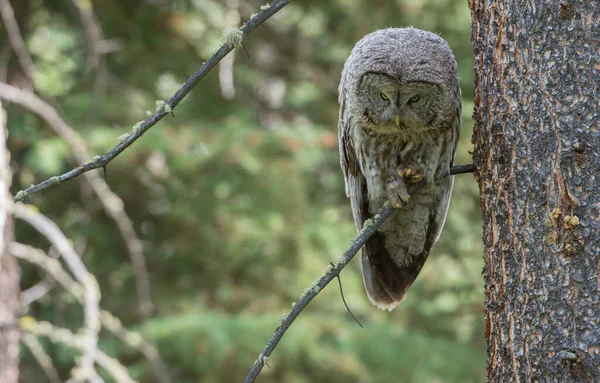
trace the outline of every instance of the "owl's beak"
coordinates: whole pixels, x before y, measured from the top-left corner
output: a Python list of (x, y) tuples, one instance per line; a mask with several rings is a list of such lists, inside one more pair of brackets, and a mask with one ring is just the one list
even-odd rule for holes
[(395, 121), (397, 127), (400, 127), (400, 116), (396, 116)]

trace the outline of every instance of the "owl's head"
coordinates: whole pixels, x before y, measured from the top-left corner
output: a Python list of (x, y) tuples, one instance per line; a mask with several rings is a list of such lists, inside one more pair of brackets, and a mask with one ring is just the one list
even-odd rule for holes
[(441, 86), (432, 82), (418, 81), (405, 81), (383, 73), (368, 72), (364, 74), (360, 80), (356, 89), (356, 94), (358, 102), (355, 108), (356, 117), (360, 120), (363, 127), (371, 128), (378, 131), (392, 131), (426, 129), (436, 123), (439, 118), (439, 113), (444, 109), (445, 95)]
[(371, 33), (357, 43), (345, 64), (340, 85), (340, 100), (363, 127), (382, 132), (399, 132), (416, 133), (426, 130), (432, 130), (447, 126), (446, 122), (456, 118), (460, 113), (460, 92), (456, 61), (448, 44), (441, 38), (433, 33), (411, 28), (390, 28)]

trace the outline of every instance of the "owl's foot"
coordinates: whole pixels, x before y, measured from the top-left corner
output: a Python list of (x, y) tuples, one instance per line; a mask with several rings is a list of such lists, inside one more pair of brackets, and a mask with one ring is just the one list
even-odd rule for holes
[(416, 183), (422, 180), (423, 176), (423, 174), (419, 170), (414, 167), (410, 166), (406, 166), (408, 167), (402, 167), (398, 168), (397, 173), (397, 175), (405, 180), (409, 183)]
[(410, 196), (408, 192), (406, 183), (403, 178), (392, 182), (388, 184), (387, 191), (388, 198), (390, 202), (394, 208), (400, 208), (407, 205), (410, 200)]

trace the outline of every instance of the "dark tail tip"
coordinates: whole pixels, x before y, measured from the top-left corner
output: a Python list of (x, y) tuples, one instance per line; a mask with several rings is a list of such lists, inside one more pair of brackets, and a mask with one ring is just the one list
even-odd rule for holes
[(392, 310), (403, 300), (407, 290), (412, 285), (419, 273), (426, 258), (425, 253), (420, 257), (411, 265), (407, 267), (401, 268), (396, 264), (385, 246), (385, 237), (382, 233), (376, 232), (365, 245), (362, 257), (362, 263), (363, 281), (370, 301), (376, 306), (381, 309)]

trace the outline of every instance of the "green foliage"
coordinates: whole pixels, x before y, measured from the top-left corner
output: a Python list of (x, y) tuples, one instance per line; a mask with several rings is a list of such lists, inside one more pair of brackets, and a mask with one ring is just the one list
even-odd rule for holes
[[(466, 2), (455, 0), (397, 1), (299, 0), (290, 4), (243, 41), (251, 56), (237, 48), (233, 72), (236, 95), (232, 101), (222, 97), (217, 67), (174, 111), (108, 166), (109, 186), (125, 201), (125, 208), (144, 244), (156, 311), (149, 321), (138, 320), (134, 275), (121, 235), (80, 178), (27, 199), (56, 221), (75, 243), (85, 243), (84, 262), (100, 281), (103, 307), (117, 314), (124, 322), (158, 344), (175, 382), (226, 382), (242, 380), (277, 325), (277, 318), (344, 251), (355, 236), (337, 153), (337, 87), (342, 66), (354, 43), (365, 34), (384, 27), (412, 25), (440, 33), (451, 44), (459, 63), (464, 102), (464, 125), (457, 163), (469, 163), (472, 99), (472, 54), (470, 46), (470, 17)], [(378, 311), (366, 300), (356, 260), (342, 274), (346, 297), (355, 314), (367, 325), (362, 330), (348, 317), (336, 286), (324, 290), (284, 337), (261, 376), (261, 382), (475, 382), (484, 380), (485, 358), (482, 315), (481, 230), (477, 189), (471, 175), (458, 176), (445, 231), (405, 301), (392, 313)], [(86, 140), (91, 156), (104, 153), (160, 100), (166, 100), (220, 45), (226, 9), (219, 0), (154, 2), (107, 1), (93, 3), (105, 38), (118, 43), (121, 49), (105, 55), (106, 78), (86, 69), (87, 46), (79, 21), (67, 2), (31, 2), (24, 17), (23, 33), (37, 68), (35, 83), (38, 92), (59, 106), (64, 117)], [(9, 144), (13, 161), (19, 165), (14, 181), (14, 192), (72, 167), (75, 163), (66, 144), (36, 118), (13, 106), (8, 108)], [(66, 295), (57, 290), (31, 307), (34, 315), (75, 329), (81, 325), (80, 308), (71, 302), (56, 306)], [(154, 382), (152, 369), (144, 358), (104, 334), (102, 348), (124, 362), (141, 382)], [(47, 346), (65, 378), (72, 355), (56, 346)], [(44, 382), (44, 376), (28, 353), (24, 353), (23, 371), (35, 381)], [(23, 225), (17, 225), (17, 239), (44, 248), (48, 245)], [(29, 287), (44, 275), (23, 264), (23, 287)], [(241, 0), (241, 17), (244, 22), (263, 2)]]
[[(403, 377), (402, 382), (447, 381), (474, 382), (484, 380), (484, 370), (475, 371), (464, 366), (485, 363), (485, 354), (463, 344), (442, 337), (428, 336), (420, 332), (399, 328), (392, 323), (367, 323), (364, 329), (360, 329), (355, 323), (344, 318), (327, 316), (311, 312), (296, 321), (286, 334), (285, 339), (277, 348), (270, 368), (266, 368), (261, 376), (262, 382), (355, 382), (359, 381), (382, 382), (397, 381), (398, 377)], [(180, 382), (193, 382), (195, 376), (202, 376), (204, 381), (243, 381), (248, 366), (252, 365), (255, 347), (271, 335), (275, 320), (272, 316), (256, 315), (227, 315), (214, 313), (203, 308), (175, 318), (163, 318), (151, 321), (144, 326), (143, 332), (152, 335), (162, 351), (169, 364), (179, 366)], [(449, 358), (455, 361), (449, 365)]]

